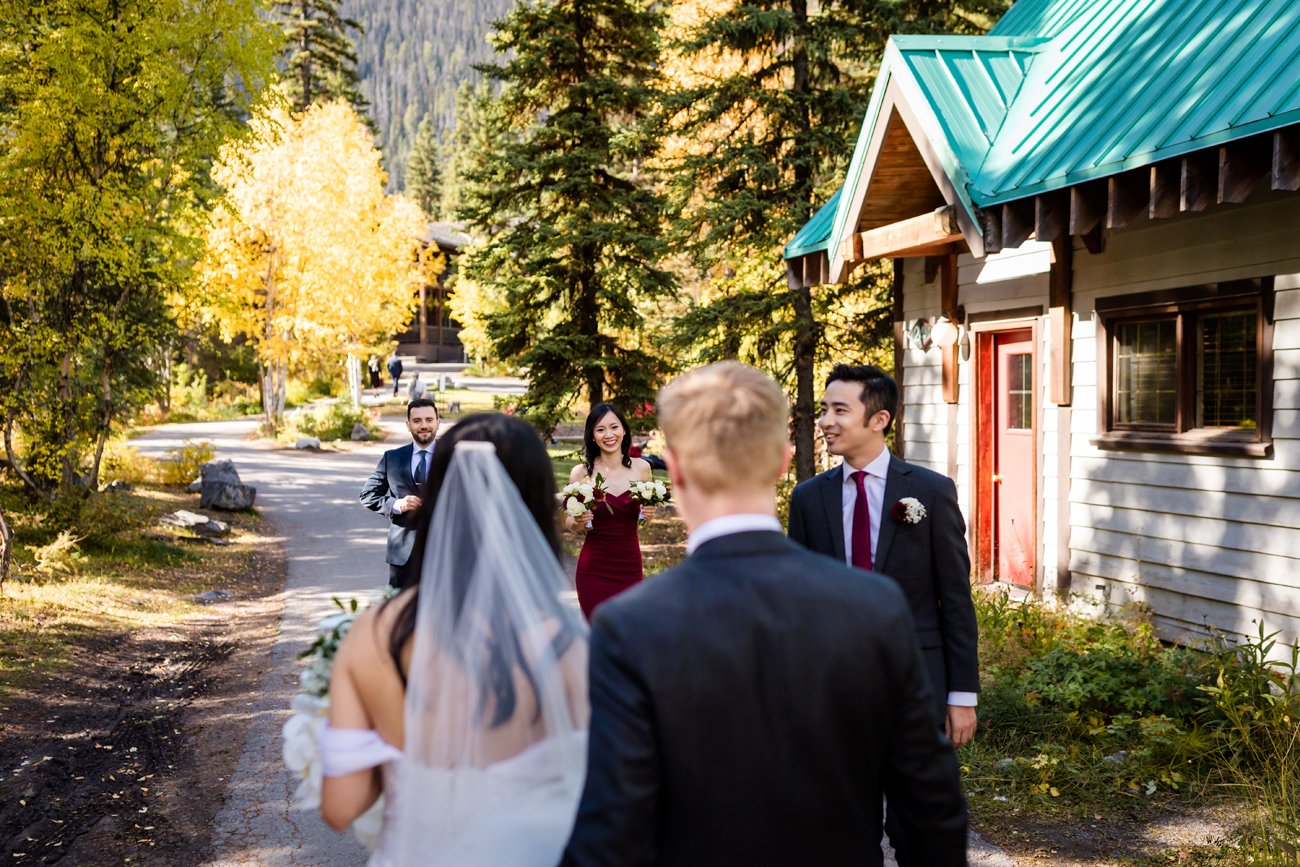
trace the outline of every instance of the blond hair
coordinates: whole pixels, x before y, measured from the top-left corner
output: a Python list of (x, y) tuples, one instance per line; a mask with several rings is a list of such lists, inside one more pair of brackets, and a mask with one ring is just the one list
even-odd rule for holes
[(705, 493), (758, 491), (773, 486), (779, 473), (788, 443), (789, 402), (778, 384), (767, 375), (739, 362), (725, 361), (692, 370), (674, 380), (658, 393), (657, 414), (667, 444), (688, 481)]

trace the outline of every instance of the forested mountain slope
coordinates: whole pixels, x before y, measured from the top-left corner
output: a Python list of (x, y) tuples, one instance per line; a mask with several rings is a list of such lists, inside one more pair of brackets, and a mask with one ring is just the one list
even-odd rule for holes
[(355, 36), (362, 93), (368, 98), (392, 189), (403, 188), (405, 163), (420, 122), (427, 111), (441, 139), (454, 123), (454, 99), (461, 82), (480, 80), (472, 65), (489, 60), (493, 52), (487, 38), (492, 22), (507, 14), (514, 0), (344, 0), (341, 11), (364, 25), (365, 35)]

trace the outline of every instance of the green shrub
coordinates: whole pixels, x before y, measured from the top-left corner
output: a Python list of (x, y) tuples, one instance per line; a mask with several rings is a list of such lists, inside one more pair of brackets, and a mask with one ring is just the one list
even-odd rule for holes
[(76, 574), (84, 559), (77, 549), (82, 538), (73, 534), (72, 530), (64, 529), (52, 541), (44, 545), (27, 547), (34, 560), (33, 568), (36, 572), (48, 577), (69, 577)]
[(280, 439), (288, 442), (307, 437), (314, 437), (324, 441), (348, 439), (355, 424), (359, 422), (370, 428), (374, 423), (374, 414), (365, 408), (354, 408), (349, 401), (340, 400), (311, 410), (298, 410), (287, 415)]
[[(1219, 634), (1193, 649), (1160, 642), (1149, 623), (1138, 615), (1100, 621), (1031, 601), (1019, 602), (1002, 595), (978, 595), (976, 601), (984, 685), (980, 703), (981, 734), (964, 754), (968, 790), (1087, 801), (1099, 807), (1110, 792), (1139, 797), (1181, 788), (1193, 777), (1204, 783), (1224, 781), (1245, 789), (1247, 780), (1300, 779), (1295, 731), (1300, 709), (1296, 671), (1300, 651), (1293, 650), (1289, 661), (1276, 662), (1274, 637), (1261, 630), (1258, 637), (1233, 645)], [(1282, 803), (1281, 789), (1270, 783), (1252, 798)], [(1295, 821), (1294, 805), (1281, 808), (1282, 826)]]

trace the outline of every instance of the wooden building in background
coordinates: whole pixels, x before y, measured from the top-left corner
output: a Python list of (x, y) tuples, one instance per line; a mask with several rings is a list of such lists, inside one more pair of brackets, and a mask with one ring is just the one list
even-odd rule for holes
[(464, 233), (462, 223), (429, 223), (422, 241), (422, 255), (440, 253), (446, 256), (447, 266), (435, 283), (422, 286), (416, 315), (408, 329), (397, 335), (399, 354), (414, 356), (418, 361), (441, 363), (465, 361), (465, 352), (459, 338), (460, 325), (451, 317), (447, 302), (452, 286), (460, 250), (473, 239)]

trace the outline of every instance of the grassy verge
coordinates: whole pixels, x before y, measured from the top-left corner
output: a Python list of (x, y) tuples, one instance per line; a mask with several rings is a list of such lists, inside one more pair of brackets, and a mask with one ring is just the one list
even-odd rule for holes
[[(224, 589), (223, 576), (238, 574), (237, 566), (247, 554), (248, 544), (219, 547), (190, 543), (157, 525), (158, 517), (180, 508), (195, 508), (195, 498), (174, 487), (98, 494), (81, 522), (85, 529), (60, 536), (14, 485), (0, 486), (0, 501), (14, 529), (15, 570), (0, 592), (0, 697), (40, 680), (70, 663), (75, 648), (92, 640), (145, 628), (172, 624), (202, 610), (192, 597), (209, 589)], [(260, 516), (252, 513), (218, 516), (232, 525), (239, 543), (256, 538), (261, 526)]]
[[(977, 824), (1013, 833), (1027, 824), (1062, 827), (1124, 825), (1139, 839), (1145, 821), (1167, 811), (1218, 810), (1239, 842), (1226, 862), (1224, 841), (1183, 848), (1176, 863), (1210, 865), (1226, 863), (1295, 864), (1300, 847), (1300, 743), (1297, 732), (1300, 703), (1294, 656), (1279, 663), (1271, 637), (1262, 631), (1253, 639), (1232, 644), (1220, 635), (1194, 649), (1162, 644), (1143, 618), (1104, 622), (998, 594), (977, 598), (984, 686), (980, 704), (981, 726), (979, 737), (961, 753), (966, 789)], [(1112, 854), (1118, 864), (1158, 864), (1164, 854), (1135, 845)]]

